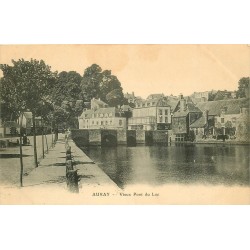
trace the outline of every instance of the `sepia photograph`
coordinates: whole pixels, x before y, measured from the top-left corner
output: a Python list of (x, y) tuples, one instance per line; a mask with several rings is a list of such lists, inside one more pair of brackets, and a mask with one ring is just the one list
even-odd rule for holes
[(250, 45), (217, 45), (193, 44), (186, 45), (142, 44), (68, 45), (0, 45), (0, 56), (1, 121), (0, 126), (0, 204), (250, 204), (249, 148), (250, 139), (249, 108), (249, 81)]

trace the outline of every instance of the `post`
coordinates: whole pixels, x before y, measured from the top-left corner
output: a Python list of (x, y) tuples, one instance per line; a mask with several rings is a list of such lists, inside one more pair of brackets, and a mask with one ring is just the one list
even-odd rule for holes
[(19, 132), (20, 136), (19, 144), (20, 152), (20, 187), (23, 187), (23, 165), (22, 150), (22, 126), (23, 114), (21, 114), (20, 127), (20, 134)]
[(47, 128), (46, 131), (45, 138), (46, 142), (47, 154), (49, 151), (48, 147), (47, 134)]
[(66, 173), (67, 183), (67, 187), (70, 192), (79, 193), (79, 187), (78, 185), (79, 177), (77, 173), (77, 170), (74, 170), (73, 164), (71, 156), (71, 147), (65, 144), (66, 150)]
[(51, 128), (52, 142), (52, 149), (53, 147), (53, 122), (51, 122)]
[(35, 167), (38, 167), (37, 154), (36, 139), (36, 132), (35, 117), (35, 113), (32, 112), (32, 117), (33, 127), (33, 131), (34, 147), (34, 157)]
[(45, 157), (44, 150), (44, 136), (43, 125), (43, 121), (41, 117), (41, 121), (42, 133), (42, 153), (43, 159)]
[(78, 177), (77, 170), (69, 170), (67, 174), (67, 178), (68, 182), (67, 183), (68, 189), (70, 192), (79, 193), (79, 189), (78, 182), (79, 181)]

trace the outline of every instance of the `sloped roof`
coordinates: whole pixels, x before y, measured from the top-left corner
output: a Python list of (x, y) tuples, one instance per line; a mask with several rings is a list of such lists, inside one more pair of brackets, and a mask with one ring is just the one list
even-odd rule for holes
[(105, 113), (116, 112), (117, 111), (118, 113), (118, 109), (114, 107), (108, 107), (104, 108), (100, 108), (93, 112), (96, 113)]
[(173, 111), (175, 109), (179, 101), (179, 100), (174, 98), (168, 97), (167, 102), (167, 103), (171, 108)]
[(160, 106), (165, 107), (169, 106), (171, 107), (169, 102), (168, 104), (168, 99), (166, 98), (161, 97), (159, 98), (146, 99), (137, 100), (136, 99), (135, 104), (144, 104), (146, 105), (142, 107), (138, 106), (140, 107), (136, 107), (134, 108), (139, 108), (154, 107), (158, 107), (156, 106), (162, 107)]
[(189, 112), (188, 111), (188, 110), (184, 111), (181, 111), (183, 112), (179, 111), (175, 112), (173, 116), (174, 118), (177, 117), (175, 118), (179, 117), (183, 117), (187, 116)]
[(160, 93), (162, 94), (151, 94), (146, 98), (149, 99), (155, 99), (164, 97), (164, 94)]
[(190, 128), (200, 128), (205, 126), (206, 125), (206, 121), (204, 116), (202, 116), (190, 125)]
[(221, 109), (225, 107), (227, 108), (226, 113), (227, 114), (239, 114), (240, 112), (240, 108), (243, 107), (249, 107), (249, 98), (241, 98), (239, 99), (231, 99), (215, 101), (204, 102), (202, 103), (197, 103), (197, 107), (201, 110), (203, 111), (207, 110), (209, 111), (209, 115), (220, 115), (221, 111)]
[(90, 109), (86, 110), (85, 109), (81, 115), (81, 117), (85, 116), (86, 115), (89, 117), (87, 118), (91, 118), (92, 113), (93, 114), (97, 114), (112, 113), (117, 113), (120, 111), (117, 108), (113, 107), (108, 107), (106, 108), (100, 108), (96, 110)]
[(187, 102), (187, 110), (190, 112), (201, 112), (201, 110), (196, 106), (195, 105), (193, 102)]
[[(188, 115), (188, 113), (193, 112), (198, 113), (196, 112), (200, 113), (202, 112), (199, 108), (195, 106), (195, 105), (192, 101), (188, 100), (186, 104), (186, 109), (183, 111), (178, 110), (178, 111), (175, 112), (173, 117), (183, 117)], [(179, 102), (176, 104), (179, 105)]]

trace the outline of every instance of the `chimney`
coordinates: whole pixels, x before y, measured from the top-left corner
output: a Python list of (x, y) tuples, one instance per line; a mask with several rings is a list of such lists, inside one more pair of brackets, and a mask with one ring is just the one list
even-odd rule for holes
[(179, 97), (180, 99), (180, 110), (181, 112), (185, 111), (186, 107), (186, 100), (184, 99), (182, 94), (181, 93)]

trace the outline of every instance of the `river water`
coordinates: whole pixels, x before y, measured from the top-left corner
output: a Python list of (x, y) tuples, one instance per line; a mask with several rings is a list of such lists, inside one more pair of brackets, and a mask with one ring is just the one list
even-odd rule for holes
[(81, 149), (100, 167), (119, 187), (124, 188), (129, 185), (136, 184), (146, 184), (154, 186), (165, 184), (186, 184), (225, 185), (229, 186), (233, 185), (250, 186), (249, 161), (249, 146), (245, 145), (224, 145), (220, 144), (206, 145), (205, 144), (179, 145), (172, 144), (171, 146), (162, 146), (158, 145), (150, 146), (143, 146), (129, 147), (125, 146), (109, 147), (90, 147)]

